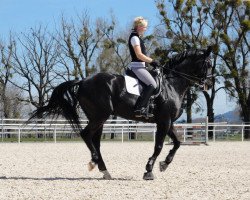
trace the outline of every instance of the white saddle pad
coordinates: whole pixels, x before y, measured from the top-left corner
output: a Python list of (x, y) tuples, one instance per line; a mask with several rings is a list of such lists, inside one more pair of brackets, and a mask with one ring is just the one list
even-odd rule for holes
[(140, 85), (138, 79), (136, 79), (130, 76), (125, 75), (125, 79), (126, 87), (128, 93), (140, 96), (140, 87), (139, 87)]

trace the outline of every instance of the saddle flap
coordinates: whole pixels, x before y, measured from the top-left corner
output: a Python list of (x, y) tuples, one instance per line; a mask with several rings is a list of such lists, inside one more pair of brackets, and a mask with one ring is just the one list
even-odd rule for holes
[(132, 77), (127, 75), (123, 76), (125, 77), (125, 82), (126, 88), (128, 93), (140, 96), (140, 85), (138, 79)]

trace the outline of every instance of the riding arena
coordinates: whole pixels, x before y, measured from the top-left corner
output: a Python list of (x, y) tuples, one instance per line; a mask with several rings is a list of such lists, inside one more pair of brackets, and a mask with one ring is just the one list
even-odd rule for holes
[[(68, 127), (61, 122), (57, 122), (56, 126), (47, 123), (25, 126), (20, 126), (24, 122), (14, 123), (5, 121), (2, 131), (0, 147), (1, 154), (0, 165), (1, 172), (0, 177), (0, 199), (102, 199), (193, 199), (235, 199), (246, 200), (250, 198), (250, 161), (248, 157), (250, 149), (249, 142), (240, 140), (242, 126), (238, 128), (239, 136), (231, 136), (237, 130), (228, 129), (229, 125), (221, 123), (215, 125), (214, 138), (205, 142), (205, 136), (206, 124), (176, 125), (182, 144), (174, 160), (164, 172), (160, 172), (158, 164), (171, 148), (171, 141), (166, 137), (162, 153), (157, 159), (157, 163), (153, 171), (155, 176), (154, 181), (145, 181), (142, 176), (145, 169), (145, 162), (154, 147), (154, 140), (153, 136), (155, 126), (142, 123), (133, 124), (129, 121), (121, 121), (117, 120), (114, 124), (112, 120), (107, 122), (104, 130), (105, 138), (102, 138), (101, 149), (112, 179), (104, 180), (98, 169), (88, 170), (88, 163), (91, 157), (85, 144), (71, 136), (69, 140), (62, 140), (66, 135)], [(43, 132), (42, 142), (38, 137), (36, 142), (27, 140), (29, 135), (35, 136)], [(193, 139), (187, 134), (192, 127), (193, 133)], [(6, 138), (6, 133), (12, 133), (11, 141)], [(238, 137), (239, 141), (233, 141), (233, 137)], [(228, 135), (224, 134), (226, 127)]]

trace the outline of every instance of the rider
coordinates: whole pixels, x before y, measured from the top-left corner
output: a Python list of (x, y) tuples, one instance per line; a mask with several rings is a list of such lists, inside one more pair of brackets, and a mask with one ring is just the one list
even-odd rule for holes
[(147, 117), (147, 109), (146, 109), (149, 99), (153, 93), (157, 86), (156, 82), (149, 72), (147, 70), (145, 67), (145, 62), (148, 63), (155, 68), (159, 65), (151, 58), (146, 55), (146, 49), (144, 43), (144, 42), (141, 37), (142, 37), (147, 28), (148, 22), (142, 17), (137, 17), (134, 19), (133, 28), (131, 34), (130, 34), (128, 43), (129, 45), (130, 54), (132, 58), (132, 61), (130, 65), (130, 68), (134, 73), (146, 86), (142, 92), (142, 93), (137, 102), (135, 108), (135, 115), (138, 116), (142, 116)]

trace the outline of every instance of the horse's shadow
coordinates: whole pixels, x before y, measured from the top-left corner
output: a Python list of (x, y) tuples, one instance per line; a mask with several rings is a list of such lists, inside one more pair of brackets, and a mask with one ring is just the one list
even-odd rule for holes
[[(78, 178), (62, 177), (43, 177), (39, 178), (35, 177), (10, 177), (2, 176), (1, 175), (0, 180), (27, 180), (44, 181), (56, 181), (60, 180), (73, 181), (82, 181), (89, 180), (87, 181), (93, 180), (104, 181), (107, 179), (100, 178), (96, 178), (86, 177)], [(136, 181), (131, 178), (113, 178), (108, 181)]]

